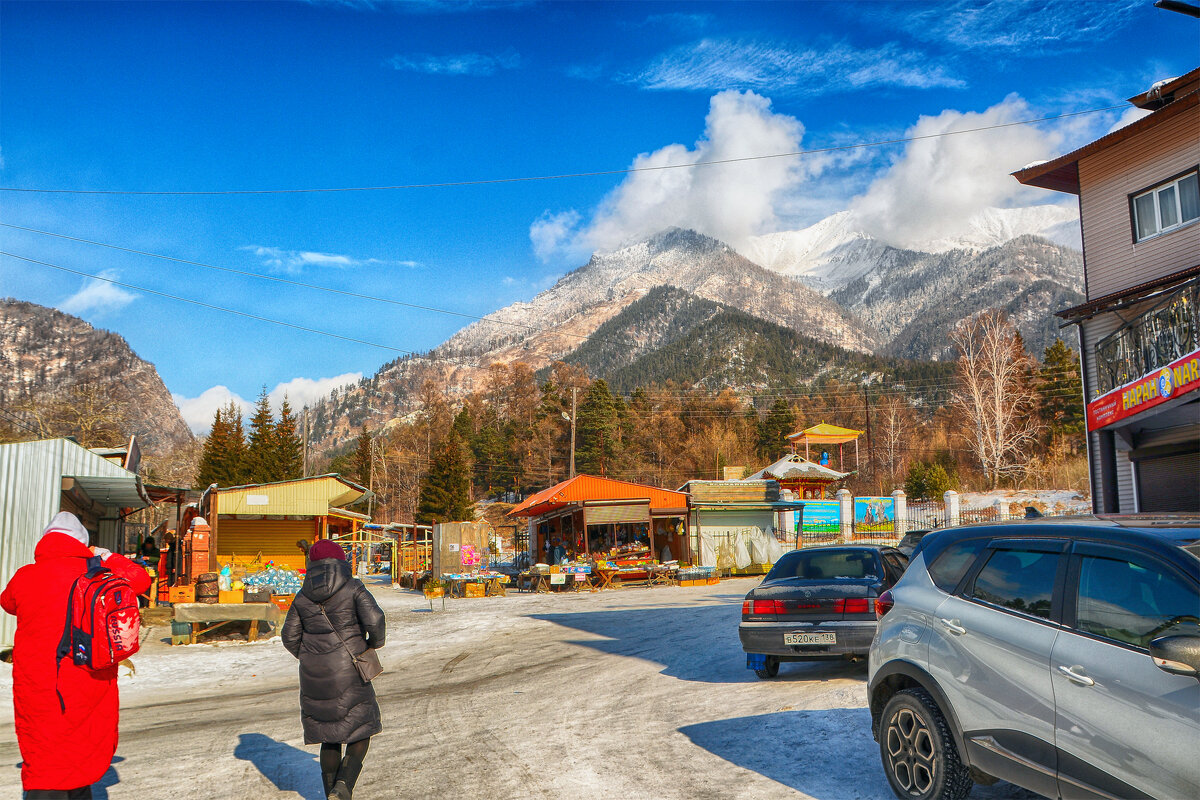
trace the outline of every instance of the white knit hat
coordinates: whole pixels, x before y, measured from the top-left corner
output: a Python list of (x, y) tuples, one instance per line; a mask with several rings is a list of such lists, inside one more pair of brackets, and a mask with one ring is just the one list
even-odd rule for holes
[(89, 534), (76, 515), (69, 512), (58, 512), (44, 530), (43, 535), (53, 532), (63, 533), (77, 540), (85, 546), (89, 545)]

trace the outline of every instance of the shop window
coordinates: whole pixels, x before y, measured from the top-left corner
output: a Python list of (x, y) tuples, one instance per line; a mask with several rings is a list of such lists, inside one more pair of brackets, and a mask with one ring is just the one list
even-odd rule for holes
[(1172, 230), (1200, 218), (1200, 181), (1194, 169), (1191, 173), (1133, 196), (1131, 206), (1135, 237), (1135, 241), (1140, 241)]

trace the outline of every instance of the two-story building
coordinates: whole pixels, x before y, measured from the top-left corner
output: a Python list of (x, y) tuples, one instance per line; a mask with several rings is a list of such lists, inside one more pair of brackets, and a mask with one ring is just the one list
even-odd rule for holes
[(1083, 234), (1086, 302), (1057, 315), (1077, 327), (1086, 406), (1088, 454), (1094, 510), (1099, 513), (1166, 511), (1200, 511), (1200, 275), (1200, 197), (1198, 171), (1200, 160), (1200, 72), (1199, 68), (1183, 76), (1161, 82), (1129, 102), (1152, 113), (1066, 155), (1013, 173), (1020, 183), (1077, 195)]

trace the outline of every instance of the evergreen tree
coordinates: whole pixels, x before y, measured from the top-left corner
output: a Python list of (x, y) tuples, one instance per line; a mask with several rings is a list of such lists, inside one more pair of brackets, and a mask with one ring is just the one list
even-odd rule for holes
[(620, 454), (620, 420), (624, 409), (623, 403), (612, 395), (606, 382), (601, 378), (593, 382), (578, 409), (578, 417), (576, 421), (576, 472), (603, 475), (616, 468), (616, 462)]
[(457, 424), (460, 414), (447, 437), (433, 454), (429, 470), (421, 481), (416, 519), (419, 524), (431, 524), (440, 522), (465, 521), (473, 519), (472, 505), (470, 498), (470, 479), (465, 456), (465, 445)]
[(364, 487), (369, 487), (371, 475), (372, 451), (373, 446), (372, 437), (364, 424), (357, 440), (357, 446), (352, 461), (352, 473), (349, 477)]
[(293, 413), (286, 393), (281, 405), (280, 417), (275, 427), (274, 436), (275, 461), (277, 468), (273, 480), (289, 480), (303, 477), (303, 443), (297, 431), (299, 427)]
[(795, 431), (796, 420), (793, 410), (783, 397), (776, 399), (766, 417), (758, 425), (757, 449), (759, 457), (768, 462), (781, 458), (789, 449), (787, 436)]
[(265, 385), (261, 389), (250, 423), (249, 440), (246, 465), (249, 483), (262, 483), (274, 481), (279, 470), (276, 463), (277, 452), (276, 443), (276, 427)]
[(216, 410), (212, 427), (203, 447), (195, 482), (196, 487), (202, 489), (214, 483), (221, 486), (239, 485), (245, 481), (245, 464), (246, 450), (243, 435), (241, 414), (236, 402), (231, 400), (228, 406)]
[(1084, 411), (1079, 363), (1076, 352), (1060, 340), (1056, 341), (1044, 351), (1044, 358), (1037, 377), (1037, 392), (1040, 402), (1039, 412), (1046, 427), (1046, 442), (1051, 445), (1062, 444), (1071, 452), (1082, 451), (1084, 439)]

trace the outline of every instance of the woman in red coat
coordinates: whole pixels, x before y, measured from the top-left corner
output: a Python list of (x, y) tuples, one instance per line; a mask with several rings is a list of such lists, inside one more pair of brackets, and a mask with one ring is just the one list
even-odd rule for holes
[(34, 563), (19, 568), (0, 596), (0, 607), (18, 618), (13, 651), (13, 694), (16, 731), (22, 759), (22, 781), (28, 800), (66, 799), (90, 800), (92, 786), (108, 770), (117, 746), (118, 712), (117, 666), (97, 671), (75, 665), (69, 657), (56, 665), (56, 652), (66, 622), (68, 594), (74, 581), (86, 572), (88, 557), (101, 555), (105, 567), (129, 582), (136, 593), (146, 592), (151, 582), (146, 571), (129, 560), (101, 548), (88, 548), (88, 533), (75, 515), (60, 511), (48, 525), (34, 551)]

